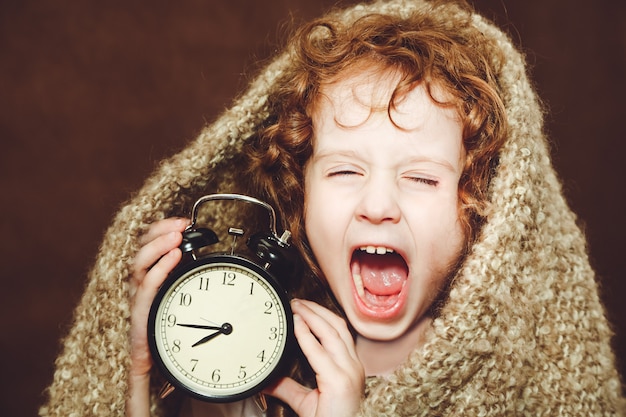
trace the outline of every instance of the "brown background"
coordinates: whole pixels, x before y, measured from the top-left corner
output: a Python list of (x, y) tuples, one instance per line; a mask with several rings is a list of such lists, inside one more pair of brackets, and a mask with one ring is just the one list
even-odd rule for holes
[[(139, 186), (160, 159), (180, 149), (206, 122), (210, 122), (245, 84), (245, 78), (257, 58), (267, 57), (280, 33), (276, 29), (293, 15), (296, 20), (315, 16), (332, 1), (282, 0), (171, 0), (135, 1), (1, 0), (0, 5), (0, 183), (1, 200), (0, 233), (1, 278), (0, 303), (0, 369), (4, 375), (0, 395), (0, 416), (33, 416), (42, 400), (41, 392), (51, 379), (60, 336), (66, 331), (102, 235), (116, 209)], [(625, 272), (624, 261), (626, 225), (624, 218), (625, 146), (626, 2), (609, 0), (577, 2), (567, 0), (478, 0), (475, 5), (506, 28), (528, 55), (537, 87), (551, 112), (546, 126), (553, 140), (554, 159), (570, 202), (588, 233), (591, 256), (603, 286), (603, 295), (617, 332), (615, 344), (623, 369), (626, 362)]]

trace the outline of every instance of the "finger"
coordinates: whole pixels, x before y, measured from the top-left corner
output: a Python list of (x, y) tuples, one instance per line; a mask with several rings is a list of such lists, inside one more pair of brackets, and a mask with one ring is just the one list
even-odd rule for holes
[(295, 299), (296, 304), (300, 303), (305, 306), (326, 321), (336, 330), (347, 346), (354, 346), (354, 339), (346, 323), (346, 320), (328, 309), (315, 302), (302, 299)]
[(156, 289), (160, 286), (167, 276), (181, 260), (182, 254), (178, 247), (182, 240), (182, 234), (179, 232), (169, 232), (168, 234), (160, 236), (143, 247), (138, 251), (133, 263), (133, 273), (131, 277), (131, 298), (136, 298), (142, 291), (145, 287), (149, 289), (147, 297), (153, 297), (156, 293)]
[(182, 255), (180, 249), (176, 248), (165, 254), (145, 276), (133, 290), (132, 299), (130, 340), (132, 345), (131, 350), (132, 365), (134, 373), (142, 375), (147, 373), (152, 368), (152, 359), (148, 347), (147, 334), (146, 329), (150, 307), (160, 286), (171, 270), (177, 265), (180, 260)]
[[(353, 411), (357, 408), (363, 393), (365, 377), (363, 367), (359, 360), (352, 357), (342, 340), (334, 329), (321, 317), (314, 314), (309, 310), (307, 321), (299, 314), (294, 314), (294, 328), (296, 337), (303, 352), (316, 375), (317, 389), (310, 393), (303, 399), (297, 388), (285, 382), (285, 392), (279, 394), (286, 396), (285, 400), (297, 412), (297, 407), (305, 411), (318, 410), (320, 415), (354, 415)], [(341, 413), (341, 408), (347, 408), (351, 412)]]
[(138, 285), (133, 296), (133, 300), (136, 310), (143, 312), (145, 316), (159, 288), (170, 272), (178, 263), (182, 256), (180, 250), (176, 248), (164, 255), (145, 276)]
[(291, 378), (286, 377), (284, 378), (280, 378), (277, 382), (263, 390), (264, 394), (270, 395), (286, 403), (300, 416), (305, 415), (304, 411), (307, 410), (306, 403), (307, 399), (309, 399), (312, 390), (300, 384)]
[(151, 224), (147, 232), (140, 238), (139, 242), (141, 246), (144, 246), (151, 241), (157, 238), (158, 236), (166, 234), (170, 232), (181, 232), (191, 223), (188, 219), (176, 217), (164, 219)]
[(178, 247), (182, 241), (182, 234), (178, 231), (171, 231), (164, 234), (158, 235), (153, 239), (147, 242), (136, 254), (133, 264), (134, 271), (138, 280), (141, 281), (146, 271), (154, 267), (158, 260), (167, 253), (173, 249)]
[(358, 358), (353, 337), (349, 330), (345, 320), (326, 308), (312, 301), (295, 299), (292, 303), (292, 309), (296, 314), (300, 314), (307, 323), (314, 334), (324, 343), (332, 344), (334, 339), (341, 342), (337, 345), (337, 349), (344, 350), (354, 360), (358, 360)]
[(294, 332), (299, 345), (306, 358), (313, 369), (318, 376), (318, 383), (320, 379), (327, 380), (337, 377), (341, 375), (352, 374), (358, 367), (360, 363), (352, 357), (342, 340), (337, 334), (336, 330), (329, 325), (321, 318), (310, 312), (302, 315), (298, 314), (294, 314)]
[(182, 253), (178, 247), (175, 247), (162, 256), (158, 260), (145, 275), (140, 285), (140, 288), (146, 288), (156, 295), (156, 292), (163, 282), (180, 261), (182, 257)]

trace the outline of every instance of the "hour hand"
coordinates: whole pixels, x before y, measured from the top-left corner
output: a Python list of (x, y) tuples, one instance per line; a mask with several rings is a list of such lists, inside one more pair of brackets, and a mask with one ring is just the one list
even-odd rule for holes
[(192, 347), (196, 347), (197, 346), (205, 343), (211, 340), (222, 333), (221, 331), (217, 331), (201, 339), (192, 345)]
[[(211, 340), (221, 334), (225, 334), (227, 335), (232, 333), (233, 329), (232, 325), (229, 323), (225, 323), (219, 327), (207, 326), (200, 327), (207, 329), (216, 329), (217, 331), (201, 339), (192, 345), (193, 348), (197, 346), (205, 343)], [(191, 325), (194, 326), (196, 325)]]

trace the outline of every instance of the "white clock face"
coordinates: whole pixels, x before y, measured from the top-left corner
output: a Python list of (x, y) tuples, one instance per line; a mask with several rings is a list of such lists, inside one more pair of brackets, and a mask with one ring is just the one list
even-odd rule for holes
[(248, 267), (232, 263), (207, 263), (182, 275), (164, 294), (154, 316), (153, 328), (155, 333), (154, 346), (170, 374), (192, 393), (218, 400), (226, 400), (246, 392), (264, 381), (274, 371), (286, 346), (290, 320), (278, 294), (260, 275)]

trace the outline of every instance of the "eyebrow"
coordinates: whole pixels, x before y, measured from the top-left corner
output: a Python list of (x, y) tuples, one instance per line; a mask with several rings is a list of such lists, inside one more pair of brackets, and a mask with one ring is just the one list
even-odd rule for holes
[[(318, 153), (314, 152), (311, 157), (311, 162), (320, 161), (334, 157), (345, 157), (349, 158), (362, 159), (355, 150), (347, 149), (341, 149), (335, 150), (329, 149), (331, 150), (325, 150)], [(457, 171), (451, 162), (444, 159), (426, 156), (416, 156), (404, 161), (400, 165), (409, 165), (419, 163), (431, 163), (442, 167), (450, 172), (456, 173)], [(461, 160), (459, 174), (462, 172), (463, 164)]]
[[(410, 165), (414, 163), (432, 163), (442, 167), (451, 172), (456, 173), (456, 170), (452, 163), (444, 159), (439, 158), (427, 157), (419, 157), (415, 158), (410, 158), (406, 164)], [(460, 164), (460, 165), (462, 170), (462, 164)]]
[(358, 154), (354, 150), (348, 149), (343, 149), (339, 150), (329, 149), (331, 150), (326, 150), (319, 152), (313, 151), (311, 158), (313, 160), (321, 160), (336, 156), (354, 158), (361, 159)]

